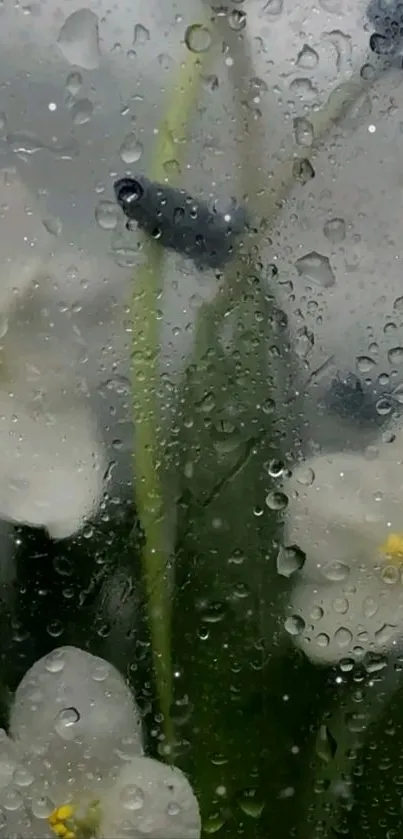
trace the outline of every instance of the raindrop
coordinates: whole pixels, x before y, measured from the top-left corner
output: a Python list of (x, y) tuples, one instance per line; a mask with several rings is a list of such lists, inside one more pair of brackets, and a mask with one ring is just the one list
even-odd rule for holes
[(325, 34), (326, 40), (332, 44), (336, 52), (336, 67), (339, 73), (346, 71), (345, 70), (350, 66), (352, 53), (352, 38), (339, 30), (334, 30)]
[(306, 555), (296, 544), (291, 546), (281, 546), (277, 556), (277, 571), (279, 575), (288, 578), (292, 576), (296, 572), (302, 569), (306, 560)]
[(335, 284), (335, 277), (328, 258), (317, 252), (313, 251), (298, 259), (294, 264), (299, 275), (304, 277), (307, 281), (312, 282), (325, 288), (330, 287)]
[(312, 48), (305, 44), (300, 51), (297, 57), (296, 63), (298, 67), (305, 69), (315, 69), (319, 61), (319, 57), (317, 52)]
[(106, 201), (100, 201), (95, 210), (95, 218), (99, 227), (105, 230), (112, 230), (117, 226), (118, 212), (116, 203), (104, 200)]
[(13, 780), (16, 785), (22, 787), (27, 787), (31, 786), (34, 781), (34, 777), (30, 771), (24, 767), (18, 767), (15, 771), (13, 776)]
[(288, 634), (292, 636), (299, 636), (304, 631), (305, 627), (305, 621), (300, 617), (296, 615), (292, 615), (287, 617), (284, 624), (284, 627)]
[(1, 798), (2, 804), (5, 810), (12, 812), (19, 810), (23, 805), (23, 799), (21, 795), (18, 791), (13, 789), (11, 786), (7, 788), (2, 790), (2, 794)]
[(54, 726), (56, 731), (62, 739), (71, 739), (74, 735), (74, 727), (80, 720), (80, 715), (77, 709), (73, 707), (69, 707), (67, 708), (63, 708), (57, 715)]
[(225, 604), (219, 601), (214, 602), (210, 603), (206, 610), (203, 612), (202, 619), (204, 623), (214, 624), (220, 622), (224, 617), (226, 613), (226, 609)]
[(221, 420), (212, 428), (212, 439), (214, 447), (218, 453), (223, 454), (229, 453), (237, 449), (241, 442), (240, 432), (234, 424), (227, 420)]
[(191, 52), (198, 53), (206, 52), (212, 46), (212, 36), (210, 30), (205, 26), (201, 24), (193, 24), (188, 26), (185, 33), (185, 43), (187, 47)]
[(120, 156), (123, 162), (129, 165), (138, 161), (142, 155), (143, 151), (143, 146), (138, 140), (135, 134), (132, 132), (126, 136), (120, 148)]
[(368, 619), (374, 617), (378, 610), (379, 606), (378, 602), (372, 597), (368, 596), (363, 599), (362, 611), (363, 617)]
[(177, 802), (171, 801), (168, 805), (166, 809), (167, 815), (171, 817), (174, 817), (179, 815), (181, 811), (179, 806)]
[(375, 640), (378, 645), (387, 645), (391, 640), (394, 636), (396, 632), (396, 626), (390, 625), (385, 622), (375, 633)]
[(100, 59), (99, 34), (98, 19), (95, 13), (87, 8), (83, 8), (72, 13), (67, 19), (60, 30), (57, 42), (60, 50), (67, 61), (71, 64), (87, 70), (93, 70), (99, 67)]
[(387, 354), (388, 360), (391, 364), (401, 364), (403, 361), (403, 347), (394, 347), (389, 350)]
[(293, 178), (299, 182), (304, 185), (305, 184), (315, 177), (315, 171), (312, 165), (308, 159), (302, 159), (294, 161), (292, 169)]
[(83, 83), (83, 79), (80, 73), (72, 71), (67, 77), (66, 82), (66, 89), (68, 93), (74, 96), (78, 93)]
[(264, 5), (263, 10), (269, 15), (274, 17), (282, 15), (283, 10), (284, 0), (268, 0), (268, 2)]
[(350, 568), (345, 564), (341, 562), (335, 561), (324, 566), (323, 571), (323, 575), (329, 580), (333, 582), (338, 582), (346, 580), (350, 573)]
[(335, 599), (332, 603), (333, 610), (338, 614), (345, 614), (348, 612), (349, 606), (348, 600), (344, 597), (335, 598)]
[(308, 467), (302, 471), (298, 473), (297, 482), (302, 485), (307, 486), (312, 485), (315, 479), (315, 474), (313, 468)]
[(393, 308), (400, 313), (403, 313), (403, 296), (399, 296), (401, 297), (396, 298), (393, 304)]
[(290, 87), (290, 92), (294, 95), (301, 100), (308, 101), (312, 101), (317, 99), (318, 95), (317, 89), (313, 84), (309, 78), (296, 78), (291, 82)]
[(225, 816), (221, 813), (213, 813), (206, 818), (203, 823), (203, 832), (209, 835), (213, 835), (218, 832), (222, 828), (225, 823)]
[(56, 650), (56, 652), (49, 654), (45, 660), (45, 668), (48, 672), (53, 673), (60, 673), (63, 669), (65, 664), (65, 660), (62, 653)]
[(326, 725), (321, 725), (319, 728), (316, 743), (316, 753), (325, 763), (329, 763), (335, 756), (337, 748), (337, 744), (329, 729)]
[(122, 789), (119, 797), (125, 809), (133, 811), (137, 811), (142, 809), (144, 805), (144, 795), (141, 789), (134, 785), (128, 785)]
[(265, 501), (266, 505), (270, 510), (276, 511), (282, 511), (286, 509), (289, 502), (288, 497), (285, 493), (277, 491), (273, 491), (267, 494)]
[(335, 641), (338, 646), (341, 647), (349, 646), (353, 639), (352, 632), (351, 634), (350, 630), (344, 627), (339, 627), (335, 633), (334, 638)]
[(294, 341), (294, 350), (297, 356), (302, 359), (306, 358), (306, 357), (312, 349), (314, 345), (314, 334), (305, 327), (301, 327), (301, 328), (297, 330)]
[(148, 29), (142, 24), (138, 23), (139, 24), (135, 24), (133, 32), (133, 45), (140, 46), (138, 45), (143, 45), (150, 40), (150, 33)]
[(33, 799), (31, 805), (32, 813), (35, 818), (42, 819), (46, 819), (50, 816), (54, 809), (54, 803), (48, 798), (44, 796), (40, 796), (40, 797)]
[(238, 798), (238, 804), (241, 810), (247, 815), (256, 819), (260, 818), (265, 804), (264, 800), (259, 796), (258, 791), (254, 788), (247, 788), (242, 791)]
[(298, 145), (308, 147), (312, 145), (314, 137), (313, 128), (312, 124), (309, 120), (304, 117), (298, 117), (293, 120), (293, 125), (295, 140)]
[(371, 371), (375, 365), (375, 361), (368, 356), (358, 356), (356, 360), (356, 367), (358, 372), (365, 375), (371, 372)]
[(326, 238), (334, 245), (338, 245), (345, 239), (346, 235), (346, 224), (344, 219), (335, 217), (324, 224), (323, 231)]
[(230, 28), (236, 31), (242, 30), (246, 25), (247, 16), (245, 12), (239, 9), (233, 9), (228, 16), (228, 21)]
[(73, 104), (71, 111), (72, 118), (75, 125), (82, 125), (90, 121), (91, 117), (92, 117), (94, 108), (93, 104), (90, 99), (85, 98), (80, 100)]
[(60, 236), (62, 231), (62, 224), (61, 220), (57, 217), (50, 217), (42, 220), (42, 223), (48, 233), (56, 237)]

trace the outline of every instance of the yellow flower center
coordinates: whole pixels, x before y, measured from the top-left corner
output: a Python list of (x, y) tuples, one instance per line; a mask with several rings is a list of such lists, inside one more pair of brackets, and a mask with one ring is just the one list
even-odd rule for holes
[(403, 534), (395, 533), (391, 533), (388, 537), (385, 543), (381, 546), (380, 550), (393, 565), (401, 565), (403, 562)]
[(64, 804), (54, 810), (48, 818), (48, 822), (51, 829), (54, 834), (61, 839), (92, 839), (97, 836), (100, 819), (99, 801), (93, 801), (87, 808), (82, 816), (77, 813), (77, 807), (71, 804)]

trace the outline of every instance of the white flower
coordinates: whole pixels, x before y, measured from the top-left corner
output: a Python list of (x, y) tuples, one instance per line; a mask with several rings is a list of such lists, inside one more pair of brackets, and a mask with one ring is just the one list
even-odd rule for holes
[(40, 839), (60, 837), (67, 839), (115, 839), (199, 839), (201, 826), (197, 801), (187, 780), (180, 770), (144, 756), (139, 712), (131, 693), (118, 671), (104, 660), (73, 647), (62, 647), (36, 662), (23, 678), (16, 692), (11, 712), (9, 736), (2, 732), (0, 740), (0, 837), (7, 839)]
[(284, 542), (286, 546), (296, 545), (306, 553), (306, 560), (301, 570), (292, 575), (295, 582), (287, 609), (286, 628), (311, 660), (330, 664), (346, 658), (361, 660), (367, 652), (381, 653), (400, 642), (403, 637), (403, 432), (399, 430), (394, 443), (381, 443), (378, 449), (369, 449), (366, 454), (338, 453), (316, 457), (297, 468), (285, 486), (289, 501), (285, 526)]

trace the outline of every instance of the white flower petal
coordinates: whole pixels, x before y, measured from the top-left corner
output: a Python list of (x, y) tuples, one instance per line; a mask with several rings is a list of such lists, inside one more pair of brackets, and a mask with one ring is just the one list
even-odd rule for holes
[(8, 385), (0, 384), (0, 442), (3, 453), (0, 465), (0, 513), (3, 518), (21, 523), (46, 527), (53, 538), (65, 538), (75, 533), (97, 508), (102, 494), (104, 469), (103, 454), (93, 424), (86, 407), (70, 401), (70, 405), (51, 413), (45, 412), (40, 406), (35, 411), (33, 404), (10, 395)]
[(120, 759), (142, 753), (142, 741), (140, 716), (132, 695), (123, 678), (114, 667), (102, 659), (74, 647), (61, 647), (35, 663), (22, 680), (16, 692), (10, 720), (10, 734), (27, 749), (31, 748), (31, 743), (47, 747), (49, 755), (53, 754), (66, 763), (75, 753), (75, 759), (96, 758), (105, 766), (120, 765)]
[(122, 769), (113, 787), (105, 796), (102, 802), (103, 817), (100, 830), (102, 839), (147, 839), (199, 839), (201, 832), (201, 821), (197, 800), (186, 777), (178, 768), (169, 766), (153, 759), (142, 757), (133, 760)]
[(313, 662), (325, 664), (336, 663), (342, 659), (362, 660), (366, 652), (382, 653), (394, 646), (403, 642), (403, 589), (398, 568), (384, 568), (390, 582), (385, 582), (377, 572), (350, 574), (346, 582), (335, 584), (319, 585), (305, 580), (295, 586), (287, 610), (286, 627), (291, 633), (293, 640)]
[[(337, 453), (314, 458), (295, 470), (290, 480), (285, 483), (285, 490), (289, 499), (285, 528), (285, 544), (297, 544), (306, 554), (307, 558), (302, 572), (305, 577), (324, 583), (332, 578), (332, 569), (325, 567), (335, 563), (358, 564), (369, 561), (374, 564), (379, 558), (379, 550), (390, 532), (401, 532), (403, 528), (402, 502), (403, 496), (403, 466), (400, 459), (402, 448), (393, 444), (383, 444), (373, 459), (364, 455)], [(307, 470), (314, 474), (314, 480), (308, 484), (306, 480)]]

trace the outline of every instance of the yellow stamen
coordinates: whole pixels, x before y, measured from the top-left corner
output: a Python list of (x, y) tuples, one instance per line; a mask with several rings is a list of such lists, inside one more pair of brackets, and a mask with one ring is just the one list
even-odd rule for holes
[(72, 828), (73, 824), (67, 824), (67, 822), (71, 820), (76, 809), (71, 805), (65, 804), (55, 809), (48, 818), (48, 822), (54, 834), (61, 839), (76, 839), (76, 833)]
[(403, 533), (391, 533), (388, 537), (385, 543), (380, 548), (381, 553), (385, 554), (390, 561), (394, 564), (399, 564), (403, 563)]

